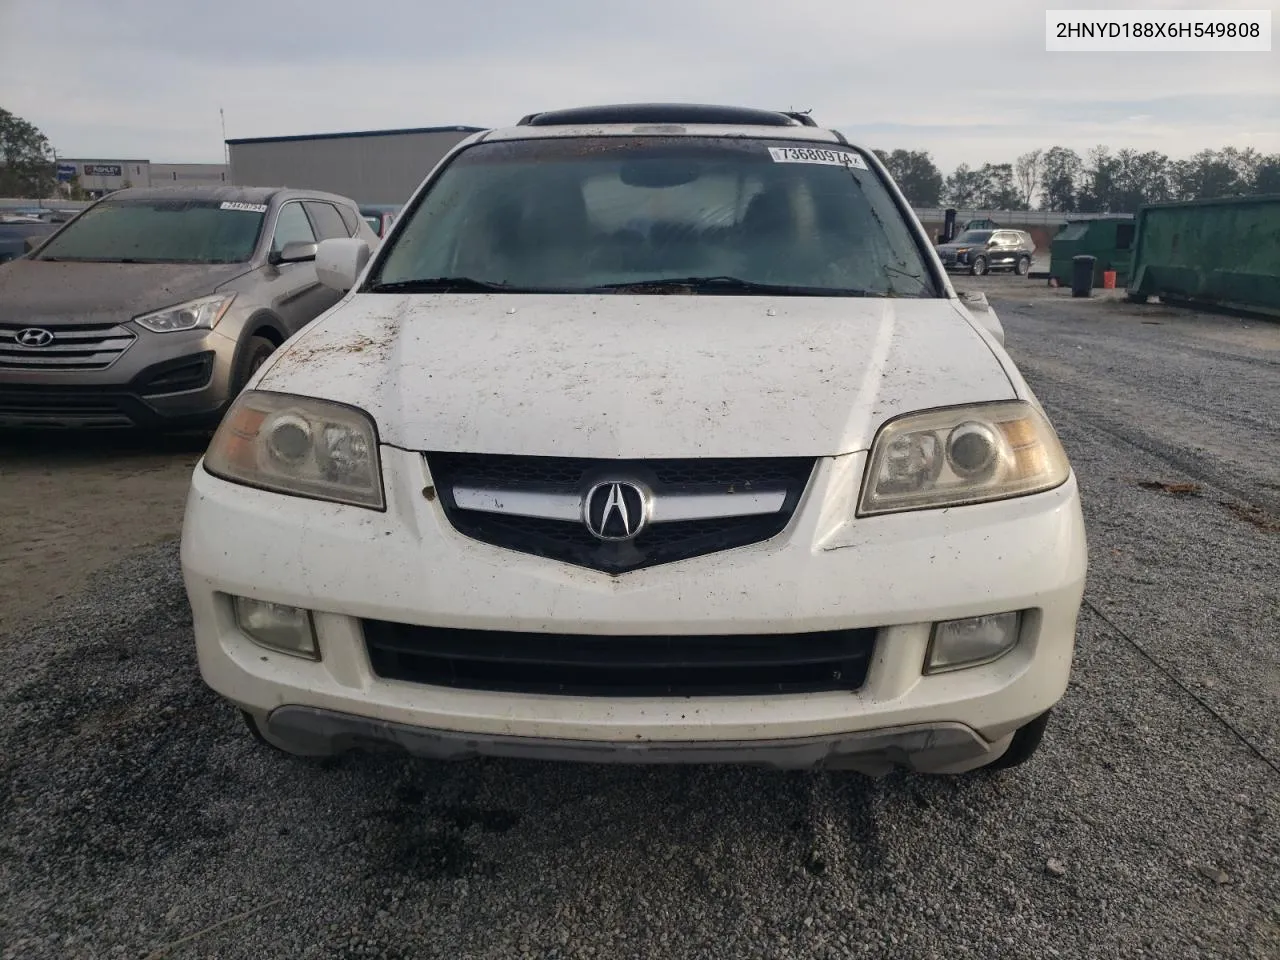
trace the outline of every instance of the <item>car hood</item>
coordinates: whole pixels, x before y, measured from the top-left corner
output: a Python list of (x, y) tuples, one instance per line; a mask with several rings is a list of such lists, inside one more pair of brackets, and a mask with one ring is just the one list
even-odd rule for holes
[(347, 299), (275, 356), (255, 384), (261, 389), (322, 397), (363, 408), (375, 418), (383, 442), (413, 450), (606, 458), (824, 456), (867, 449), (879, 425), (892, 416), (916, 409), (1016, 397), (1014, 388), (991, 344), (955, 300), (584, 295), (360, 295)]
[(73, 323), (118, 322), (136, 315), (212, 293), (220, 285), (246, 272), (246, 264), (141, 264), (54, 262), (20, 259), (9, 263), (0, 273), (0, 323), (23, 323), (52, 328)]

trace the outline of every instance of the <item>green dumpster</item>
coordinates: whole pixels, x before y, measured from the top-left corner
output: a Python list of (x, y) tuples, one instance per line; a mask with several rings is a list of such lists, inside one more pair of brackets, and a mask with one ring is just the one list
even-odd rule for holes
[(1093, 256), (1095, 261), (1093, 286), (1103, 287), (1103, 273), (1115, 270), (1117, 290), (1128, 283), (1135, 228), (1134, 218), (1125, 214), (1116, 216), (1081, 220), (1069, 220), (1052, 239), (1050, 251), (1050, 283), (1056, 281), (1058, 285), (1069, 286), (1072, 281), (1073, 258), (1082, 255)]
[(1128, 286), (1129, 299), (1141, 301), (1157, 295), (1162, 301), (1239, 310), (1280, 317), (1280, 194), (1249, 197), (1236, 197), (1147, 206), (1138, 211), (1132, 278)]

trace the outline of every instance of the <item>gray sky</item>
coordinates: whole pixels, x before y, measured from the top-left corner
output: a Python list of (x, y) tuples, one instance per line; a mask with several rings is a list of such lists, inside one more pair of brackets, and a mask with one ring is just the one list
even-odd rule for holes
[(813, 110), (819, 121), (870, 147), (928, 149), (942, 168), (1008, 161), (1029, 148), (1065, 145), (1083, 152), (1096, 144), (1159, 150), (1175, 157), (1230, 144), (1280, 154), (1280, 41), (1270, 53), (1049, 53), (1043, 50), (1046, 8), (1271, 9), (1274, 31), (1280, 30), (1280, 5), (1274, 0), (1226, 0), (1094, 2), (879, 0), (442, 0), (225, 0), (199, 4), (185, 0), (0, 0), (0, 105), (40, 126), (62, 156), (204, 163), (222, 160), (221, 106), (230, 138), (452, 124), (501, 126), (535, 110), (605, 102), (680, 100)]

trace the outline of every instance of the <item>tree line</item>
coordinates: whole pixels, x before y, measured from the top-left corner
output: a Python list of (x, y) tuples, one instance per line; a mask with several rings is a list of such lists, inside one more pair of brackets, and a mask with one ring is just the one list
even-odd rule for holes
[[(912, 205), (918, 208), (954, 207), (960, 209), (1023, 210), (1035, 209), (1084, 213), (1133, 212), (1143, 204), (1238, 195), (1280, 194), (1280, 154), (1264, 155), (1250, 149), (1203, 150), (1188, 159), (1175, 160), (1159, 152), (1122, 149), (1114, 153), (1105, 146), (1094, 147), (1084, 158), (1069, 148), (1058, 146), (1026, 152), (1012, 163), (986, 164), (974, 169), (963, 163), (945, 177), (927, 151), (875, 150)], [(0, 197), (46, 197), (55, 189), (54, 152), (47, 138), (33, 124), (0, 107)]]
[(963, 163), (945, 178), (927, 151), (875, 150), (912, 205), (918, 208), (953, 207), (959, 209), (1024, 210), (1093, 213), (1131, 213), (1147, 203), (1280, 193), (1280, 154), (1265, 155), (1251, 149), (1202, 150), (1190, 158), (1174, 160), (1160, 152), (1123, 149), (1113, 153), (1107, 146), (1094, 147), (1084, 158), (1069, 148), (1056, 146), (1046, 150), (1036, 149), (1019, 156), (1013, 163), (985, 164), (974, 169)]

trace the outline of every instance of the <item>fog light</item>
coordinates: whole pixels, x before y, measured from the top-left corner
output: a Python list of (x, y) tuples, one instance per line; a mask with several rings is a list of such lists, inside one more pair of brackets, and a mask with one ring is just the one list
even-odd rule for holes
[(237, 624), (242, 631), (258, 644), (276, 651), (319, 660), (318, 652), (310, 611), (290, 606), (254, 600), (235, 596), (234, 603)]
[(975, 666), (993, 661), (1006, 653), (1016, 645), (1020, 633), (1021, 613), (1012, 612), (936, 623), (925, 664), (925, 673), (929, 674)]

